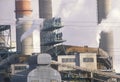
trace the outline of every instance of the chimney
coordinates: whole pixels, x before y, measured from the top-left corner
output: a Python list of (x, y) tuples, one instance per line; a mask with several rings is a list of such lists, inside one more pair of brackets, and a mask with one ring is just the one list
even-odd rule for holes
[(32, 13), (31, 0), (16, 0), (15, 4), (16, 2), (16, 9), (15, 13), (16, 11), (16, 16), (17, 22), (23, 22), (21, 24), (16, 27), (16, 35), (17, 47), (17, 51), (21, 53), (23, 55), (32, 55), (33, 51), (33, 38), (32, 34), (24, 39), (23, 41), (20, 41), (22, 34), (25, 34), (23, 33), (27, 31), (31, 28), (32, 24)]

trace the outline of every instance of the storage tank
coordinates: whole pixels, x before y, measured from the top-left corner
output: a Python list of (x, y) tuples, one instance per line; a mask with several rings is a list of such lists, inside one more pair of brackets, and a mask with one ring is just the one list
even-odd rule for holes
[(40, 18), (44, 18), (48, 19), (52, 18), (52, 0), (39, 0), (39, 16)]
[(107, 18), (107, 16), (111, 9), (111, 0), (97, 0), (97, 4), (98, 16), (98, 23), (101, 23), (102, 20)]

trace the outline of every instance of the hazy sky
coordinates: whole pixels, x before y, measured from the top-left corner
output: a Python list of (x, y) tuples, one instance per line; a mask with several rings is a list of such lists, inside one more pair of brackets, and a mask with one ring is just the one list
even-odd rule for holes
[[(63, 34), (63, 39), (68, 41), (63, 44), (67, 44), (81, 46), (87, 45), (93, 47), (97, 47), (98, 45), (96, 38), (97, 30), (98, 30), (97, 23), (97, 7), (96, 0), (52, 0), (53, 2), (53, 10), (54, 16), (61, 16), (63, 21), (64, 27), (62, 30)], [(0, 24), (11, 24), (13, 29), (13, 31), (15, 31), (14, 28), (15, 29), (14, 25), (15, 21), (15, 5), (14, 1), (16, 0), (0, 0)], [(117, 28), (115, 31), (115, 35), (114, 40), (116, 46), (115, 47), (116, 51), (115, 52), (115, 61), (116, 59), (114, 66), (115, 64), (116, 68), (120, 68), (120, 61), (119, 63), (120, 58), (119, 53), (120, 55), (120, 40), (118, 38), (119, 32), (120, 34), (120, 29)], [(33, 8), (33, 14), (36, 19), (38, 16), (38, 11), (37, 6), (38, 4), (38, 0), (32, 0)], [(115, 7), (117, 6), (115, 5), (119, 5), (119, 0), (115, 0), (116, 4), (112, 6)], [(119, 14), (118, 10), (115, 14), (117, 13), (119, 16)], [(116, 70), (120, 72), (120, 70), (118, 69)], [(63, 1), (62, 4), (59, 2)], [(15, 37), (15, 34), (12, 35)], [(118, 8), (120, 9), (119, 6)]]
[[(96, 27), (95, 29), (97, 22), (96, 24), (97, 20), (97, 15), (96, 10), (97, 6), (96, 5), (96, 1), (94, 0), (67, 0), (61, 3), (63, 4), (61, 6), (60, 0), (53, 0), (53, 6), (54, 16), (61, 16), (63, 20), (64, 26), (63, 31), (62, 29), (63, 33), (64, 39), (68, 41), (64, 43), (67, 44), (77, 45), (81, 46), (88, 45), (93, 47), (94, 46), (98, 46), (96, 40)], [(58, 6), (59, 4), (59, 8)], [(57, 14), (58, 13), (60, 14)]]

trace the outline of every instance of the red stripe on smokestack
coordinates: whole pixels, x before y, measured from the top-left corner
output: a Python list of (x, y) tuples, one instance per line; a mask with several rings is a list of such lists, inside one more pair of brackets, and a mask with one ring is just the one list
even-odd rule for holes
[(16, 0), (16, 14), (17, 18), (25, 16), (31, 16), (32, 14), (31, 1), (32, 0)]

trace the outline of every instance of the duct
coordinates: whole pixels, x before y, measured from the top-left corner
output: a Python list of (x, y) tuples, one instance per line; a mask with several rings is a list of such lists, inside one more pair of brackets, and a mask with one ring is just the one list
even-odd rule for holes
[(5, 69), (11, 65), (12, 64), (20, 62), (19, 61), (19, 57), (20, 55), (15, 54), (13, 55), (12, 55), (8, 57), (0, 62), (0, 69)]

